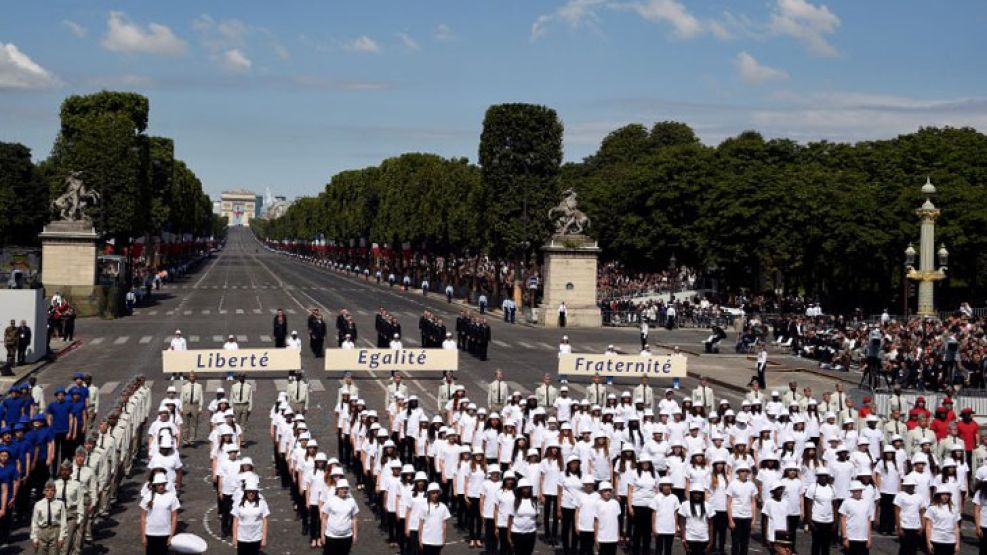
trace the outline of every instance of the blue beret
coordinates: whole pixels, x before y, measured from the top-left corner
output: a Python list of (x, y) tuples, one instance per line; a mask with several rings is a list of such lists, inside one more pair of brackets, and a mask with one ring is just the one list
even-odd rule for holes
[(45, 416), (44, 415), (39, 413), (40, 414), (35, 414), (33, 418), (32, 417), (32, 421), (38, 421), (45, 422), (46, 420)]
[(55, 393), (56, 395), (60, 393), (64, 394), (65, 392), (65, 388), (60, 386), (55, 389)]
[(20, 388), (22, 391), (25, 390), (31, 390), (31, 385), (27, 383), (23, 383), (25, 384), (21, 384)]
[(28, 415), (23, 415), (19, 418), (18, 423), (22, 423), (25, 424), (30, 423), (31, 419)]
[(23, 431), (27, 428), (26, 427), (24, 423), (18, 422), (14, 427), (14, 431)]
[(20, 390), (15, 385), (11, 385), (8, 391), (10, 393), (19, 393)]
[(12, 433), (12, 430), (10, 426), (3, 426), (0, 430), (0, 435), (11, 433)]
[(84, 377), (83, 373), (79, 372), (75, 372), (73, 376), (73, 379), (83, 379)]

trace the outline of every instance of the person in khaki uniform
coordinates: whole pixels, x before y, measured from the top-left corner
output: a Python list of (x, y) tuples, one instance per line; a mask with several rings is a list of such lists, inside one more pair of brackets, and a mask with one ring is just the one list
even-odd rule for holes
[(95, 472), (86, 465), (86, 460), (89, 455), (85, 448), (81, 446), (76, 449), (71, 472), (73, 479), (79, 483), (81, 488), (80, 492), (83, 500), (84, 510), (80, 518), (77, 522), (72, 543), (76, 554), (80, 551), (86, 539), (87, 531), (91, 530), (90, 526), (96, 503), (98, 499), (98, 485)]
[(56, 497), (56, 487), (55, 482), (49, 480), (44, 487), (44, 497), (35, 503), (31, 518), (30, 539), (35, 552), (41, 555), (58, 555), (65, 544), (67, 527), (67, 511), (64, 503)]
[(293, 371), (289, 373), (286, 389), (289, 404), (296, 415), (300, 414), (304, 415), (308, 409), (309, 401), (309, 384), (303, 378), (300, 372)]
[(60, 554), (64, 555), (80, 553), (79, 547), (74, 544), (77, 529), (85, 514), (83, 485), (72, 477), (72, 462), (66, 461), (59, 466), (58, 477), (55, 481), (55, 498), (61, 501), (66, 508), (66, 525), (63, 529), (65, 540), (61, 547)]
[(252, 385), (246, 382), (246, 374), (242, 373), (238, 375), (238, 381), (231, 387), (232, 405), (237, 422), (244, 430), (246, 434), (246, 426), (248, 422), (250, 413), (252, 412), (253, 392)]
[(203, 385), (197, 382), (197, 377), (194, 373), (190, 373), (188, 377), (188, 381), (182, 385), (180, 396), (183, 420), (183, 425), (182, 436), (184, 445), (194, 444), (197, 438), (197, 431), (199, 423), (199, 417), (201, 413), (203, 405)]

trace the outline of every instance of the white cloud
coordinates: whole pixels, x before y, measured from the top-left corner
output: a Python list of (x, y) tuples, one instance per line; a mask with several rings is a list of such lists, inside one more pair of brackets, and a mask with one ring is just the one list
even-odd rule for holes
[(686, 39), (695, 37), (703, 33), (703, 27), (699, 20), (693, 16), (683, 4), (676, 0), (649, 0), (645, 2), (633, 3), (628, 6), (636, 12), (643, 18), (654, 23), (667, 23), (672, 26), (676, 37)]
[(420, 50), (420, 45), (413, 37), (406, 33), (397, 33), (397, 37), (401, 40), (403, 45), (407, 48), (411, 50)]
[(738, 54), (735, 60), (735, 64), (738, 70), (740, 76), (745, 82), (756, 84), (776, 80), (783, 80), (789, 77), (785, 71), (760, 64), (754, 57), (744, 50)]
[(249, 72), (252, 67), (252, 62), (245, 54), (242, 50), (234, 48), (225, 51), (219, 58), (221, 65), (228, 71), (234, 73), (244, 73)]
[(107, 32), (103, 39), (102, 44), (106, 49), (117, 52), (169, 55), (176, 55), (184, 53), (187, 48), (186, 42), (175, 35), (169, 27), (152, 22), (145, 28), (131, 21), (123, 12), (111, 11), (109, 15)]
[(72, 34), (78, 38), (83, 38), (87, 35), (88, 31), (85, 27), (78, 23), (74, 21), (68, 20), (63, 20), (62, 25), (68, 29)]
[(345, 47), (348, 50), (356, 52), (369, 53), (379, 53), (380, 48), (376, 41), (366, 35), (362, 35), (349, 42)]
[(554, 22), (562, 21), (568, 24), (571, 28), (575, 29), (585, 24), (592, 26), (596, 30), (596, 24), (599, 20), (596, 10), (609, 4), (609, 0), (569, 0), (553, 13), (539, 16), (532, 25), (531, 32), (531, 41), (537, 40), (545, 35), (549, 26)]
[(719, 21), (711, 20), (706, 25), (711, 34), (718, 39), (723, 40), (728, 40), (733, 38), (733, 34)]
[(59, 85), (60, 81), (50, 72), (42, 67), (21, 51), (12, 43), (0, 43), (0, 90), (9, 89), (44, 89)]
[(288, 49), (284, 46), (278, 43), (271, 45), (277, 57), (282, 60), (287, 60), (290, 55)]
[(434, 39), (443, 42), (453, 41), (456, 37), (451, 28), (447, 25), (441, 22), (437, 27), (433, 35)]
[(837, 49), (828, 41), (824, 35), (833, 34), (841, 23), (840, 18), (830, 11), (826, 5), (814, 5), (805, 0), (776, 0), (776, 5), (773, 11), (768, 25), (770, 30), (774, 34), (792, 37), (802, 42), (809, 51), (819, 56), (830, 57), (838, 55)]

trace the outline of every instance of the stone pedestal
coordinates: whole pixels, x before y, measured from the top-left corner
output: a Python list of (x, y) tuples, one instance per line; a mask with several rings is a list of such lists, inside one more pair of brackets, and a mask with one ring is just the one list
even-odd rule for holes
[(59, 291), (76, 309), (78, 315), (83, 316), (88, 314), (97, 302), (95, 289), (96, 277), (97, 235), (91, 223), (86, 221), (56, 221), (47, 225), (39, 236), (42, 243), (42, 281), (47, 297)]
[(597, 263), (601, 250), (593, 240), (588, 237), (580, 235), (554, 236), (542, 249), (544, 257), (544, 283), (540, 323), (547, 327), (559, 327), (558, 310), (561, 303), (565, 302), (567, 309), (567, 327), (582, 328), (597, 328), (602, 326), (601, 310), (596, 303)]

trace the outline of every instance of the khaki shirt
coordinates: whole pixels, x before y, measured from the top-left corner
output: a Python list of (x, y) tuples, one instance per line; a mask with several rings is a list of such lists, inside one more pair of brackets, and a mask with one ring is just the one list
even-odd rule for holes
[(79, 482), (71, 478), (66, 480), (59, 478), (54, 480), (56, 489), (55, 498), (63, 502), (68, 509), (67, 518), (80, 517), (84, 514), (85, 509), (82, 486)]
[(58, 540), (65, 541), (67, 533), (67, 520), (65, 506), (62, 501), (57, 498), (52, 500), (44, 498), (35, 503), (32, 513), (30, 533), (30, 539), (34, 541), (39, 539), (41, 529), (46, 529), (55, 526), (60, 528), (58, 538)]
[(705, 407), (707, 415), (715, 409), (715, 394), (712, 387), (699, 385), (693, 390), (691, 396), (694, 405), (698, 406), (700, 405)]
[(544, 383), (537, 387), (534, 393), (537, 401), (538, 405), (547, 410), (552, 409), (558, 394), (557, 388), (549, 384), (544, 384)]
[(642, 399), (644, 402), (645, 408), (654, 408), (654, 396), (653, 389), (651, 386), (643, 384), (638, 384), (633, 390), (632, 394), (633, 400)]
[(350, 400), (355, 400), (359, 398), (359, 388), (355, 383), (347, 384), (345, 382), (340, 385), (337, 395), (336, 405), (338, 405), (342, 399), (342, 392), (350, 392)]
[(286, 382), (286, 391), (289, 403), (304, 403), (304, 407), (307, 411), (309, 403), (309, 384), (303, 380), (295, 379), (296, 380)]
[(598, 405), (604, 407), (609, 393), (607, 384), (598, 383), (586, 386), (586, 390), (587, 398), (591, 405)]
[(203, 406), (203, 395), (204, 391), (201, 383), (196, 382), (196, 383), (187, 382), (182, 386), (180, 394), (180, 400), (184, 409), (188, 409), (195, 408), (201, 411)]
[(83, 489), (83, 493), (89, 498), (84, 501), (88, 505), (96, 501), (99, 490), (95, 472), (89, 466), (79, 466), (73, 463), (72, 478), (76, 481), (80, 483)]
[(239, 381), (230, 386), (230, 397), (232, 405), (244, 404), (248, 405), (247, 409), (252, 412), (253, 404), (253, 388), (251, 384), (245, 381), (240, 383)]
[(450, 382), (443, 380), (438, 387), (437, 396), (437, 410), (440, 412), (445, 410), (446, 406), (453, 397), (458, 385), (454, 382)]
[(509, 389), (505, 381), (501, 380), (494, 380), (488, 385), (487, 392), (487, 405), (492, 410), (498, 410), (502, 407), (509, 401), (510, 397)]
[(105, 434), (99, 434), (96, 441), (96, 447), (104, 452), (104, 460), (106, 461), (107, 473), (111, 474), (118, 464), (119, 456), (116, 439), (113, 436), (111, 431)]

